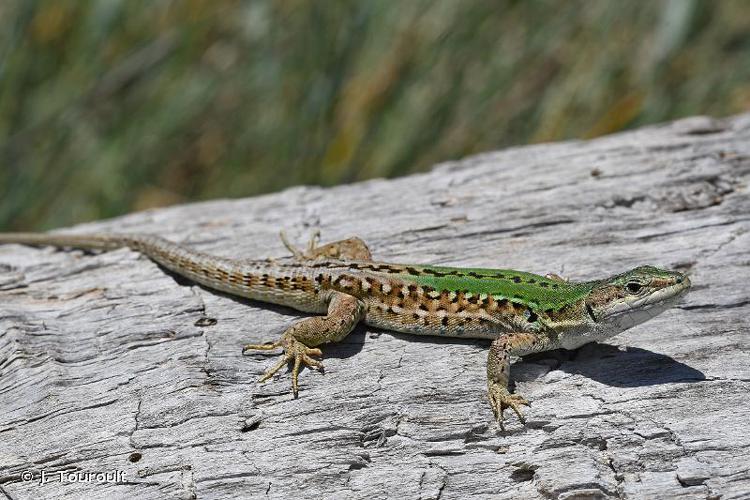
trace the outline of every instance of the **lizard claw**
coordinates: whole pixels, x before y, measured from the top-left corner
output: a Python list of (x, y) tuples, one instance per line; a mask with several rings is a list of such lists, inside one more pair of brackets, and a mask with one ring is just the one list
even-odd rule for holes
[(499, 384), (490, 384), (488, 394), (491, 406), (500, 428), (504, 431), (504, 410), (508, 408), (512, 409), (518, 417), (520, 422), (525, 425), (526, 421), (521, 410), (521, 405), (530, 406), (530, 402), (518, 394), (513, 394), (509, 393), (508, 389)]
[(264, 382), (269, 379), (274, 375), (286, 364), (293, 361), (292, 376), (292, 390), (295, 398), (297, 398), (299, 390), (298, 378), (300, 369), (303, 364), (308, 367), (317, 369), (318, 371), (323, 372), (323, 363), (310, 356), (322, 356), (322, 351), (317, 348), (310, 348), (290, 335), (285, 334), (277, 341), (272, 343), (262, 344), (249, 344), (244, 346), (242, 351), (245, 355), (248, 351), (255, 350), (270, 350), (280, 347), (284, 348), (282, 357), (277, 364), (267, 370), (259, 380), (259, 382)]

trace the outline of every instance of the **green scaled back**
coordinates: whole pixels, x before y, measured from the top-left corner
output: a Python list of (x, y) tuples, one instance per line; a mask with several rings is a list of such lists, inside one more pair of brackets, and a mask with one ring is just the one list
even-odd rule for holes
[(504, 269), (466, 268), (415, 265), (405, 267), (407, 272), (399, 275), (399, 279), (419, 285), (433, 288), (437, 290), (460, 291), (476, 294), (485, 294), (496, 299), (504, 299), (523, 304), (538, 310), (558, 310), (587, 296), (594, 287), (594, 283), (568, 283), (550, 279), (536, 274)]

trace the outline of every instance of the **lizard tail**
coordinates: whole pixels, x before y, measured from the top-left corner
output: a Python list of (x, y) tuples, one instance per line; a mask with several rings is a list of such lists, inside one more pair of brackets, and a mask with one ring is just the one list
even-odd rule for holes
[(103, 235), (96, 236), (92, 235), (74, 235), (39, 233), (0, 233), (0, 244), (20, 244), (36, 246), (45, 246), (66, 247), (84, 249), (113, 249), (128, 246), (127, 236)]
[(216, 261), (225, 259), (215, 257), (196, 251), (155, 235), (139, 234), (135, 233), (125, 234), (110, 233), (90, 234), (23, 233), (0, 233), (0, 244), (13, 243), (34, 246), (50, 246), (64, 248), (108, 250), (126, 247), (143, 254), (168, 268), (182, 274), (180, 267), (188, 267), (200, 269), (211, 265), (212, 258)]
[(228, 259), (203, 253), (154, 235), (132, 233), (128, 234), (107, 233), (91, 234), (20, 233), (0, 233), (0, 244), (14, 243), (35, 246), (50, 246), (64, 248), (107, 250), (127, 247), (144, 255), (176, 273), (217, 289), (216, 281), (221, 281), (221, 276), (215, 276), (222, 273), (226, 274), (237, 265)]
[[(34, 246), (50, 246), (64, 248), (103, 250), (109, 250), (126, 247), (143, 254), (170, 269), (182, 274), (180, 266), (202, 269), (210, 264), (211, 256), (182, 246), (173, 242), (154, 235), (132, 233), (128, 234), (107, 233), (93, 234), (20, 233), (0, 233), (0, 244), (13, 243)], [(213, 260), (224, 260), (219, 257)]]
[(77, 235), (50, 233), (0, 233), (0, 245), (12, 243), (36, 246), (51, 246), (65, 248), (110, 250), (123, 247), (127, 247), (142, 254), (171, 271), (210, 288), (261, 301), (290, 306), (306, 312), (326, 313), (328, 305), (326, 294), (319, 294), (314, 290), (313, 279), (303, 266), (296, 264), (287, 267), (266, 261), (237, 260), (204, 253), (154, 235), (132, 233), (86, 234)]

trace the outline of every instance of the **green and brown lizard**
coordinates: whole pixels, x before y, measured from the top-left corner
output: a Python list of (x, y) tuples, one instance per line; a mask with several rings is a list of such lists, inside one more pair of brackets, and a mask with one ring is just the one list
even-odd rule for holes
[(126, 247), (141, 253), (170, 270), (207, 287), (243, 297), (286, 306), (305, 312), (319, 314), (294, 323), (273, 343), (244, 346), (243, 352), (281, 348), (284, 356), (259, 381), (266, 381), (288, 363), (292, 362), (292, 391), (297, 397), (299, 372), (302, 365), (322, 370), (322, 363), (314, 358), (323, 355), (318, 345), (343, 340), (360, 321), (374, 327), (410, 334), (491, 339), (487, 365), (488, 395), (494, 414), (502, 427), (504, 409), (510, 408), (524, 421), (520, 407), (529, 403), (522, 396), (508, 392), (510, 357), (560, 348), (573, 349), (589, 342), (603, 340), (653, 317), (669, 307), (690, 288), (690, 280), (681, 273), (644, 266), (601, 280), (581, 282), (568, 282), (554, 275), (544, 276), (507, 269), (465, 268), (373, 262), (368, 246), (357, 237), (319, 246), (314, 236), (305, 252), (294, 248), (281, 233), (283, 241), (295, 258), (282, 261), (266, 260), (238, 260), (206, 254), (152, 235), (120, 234), (65, 235), (61, 234), (0, 233), (0, 244), (13, 243), (89, 249), (110, 249)]

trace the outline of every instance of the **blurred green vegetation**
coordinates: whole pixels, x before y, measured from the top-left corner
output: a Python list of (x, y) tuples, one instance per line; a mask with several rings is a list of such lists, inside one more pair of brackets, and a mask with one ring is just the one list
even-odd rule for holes
[(0, 229), (42, 229), (195, 199), (247, 196), (301, 183), (328, 185), (380, 176), (395, 176), (426, 169), (437, 162), (510, 145), (598, 135), (693, 114), (727, 115), (750, 109), (750, 4), (743, 0), (590, 1), (384, 0), (271, 1), (3, 0), (0, 4)]

